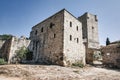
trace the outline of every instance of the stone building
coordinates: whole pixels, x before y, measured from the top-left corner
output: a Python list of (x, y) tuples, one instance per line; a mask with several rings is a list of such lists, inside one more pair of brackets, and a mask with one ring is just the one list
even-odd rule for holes
[(0, 50), (0, 57), (4, 58), (8, 63), (12, 63), (14, 60), (15, 54), (16, 56), (16, 51), (19, 50), (20, 50), (20, 48), (24, 46), (25, 47), (27, 48), (29, 46), (30, 42), (30, 40), (27, 40), (26, 37), (21, 36), (21, 38), (19, 38), (12, 36), (14, 37), (9, 38), (11, 39), (6, 40), (4, 44), (2, 46)]
[(30, 50), (33, 51), (33, 58), (34, 62), (37, 62), (51, 64), (56, 64), (64, 66), (70, 65), (73, 63), (80, 62), (84, 64), (86, 64), (86, 60), (87, 60), (86, 56), (88, 51), (88, 49), (97, 49), (99, 48), (98, 31), (98, 22), (97, 17), (98, 16), (87, 13), (78, 18), (74, 17), (71, 13), (64, 9), (60, 11), (52, 16), (32, 27), (32, 30), (30, 34), (31, 43), (30, 44)]
[(117, 41), (113, 42), (108, 45), (101, 48), (102, 55), (103, 59), (103, 64), (108, 66), (111, 67), (115, 67), (115, 66), (119, 68), (120, 68), (120, 41)]

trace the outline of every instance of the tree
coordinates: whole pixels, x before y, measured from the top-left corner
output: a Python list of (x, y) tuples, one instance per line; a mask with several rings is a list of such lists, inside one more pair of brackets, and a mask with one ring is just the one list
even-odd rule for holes
[(33, 52), (32, 52), (24, 46), (22, 47), (20, 48), (22, 49), (16, 50), (16, 54), (15, 59), (16, 57), (16, 62), (18, 62), (18, 63), (23, 61), (24, 60), (29, 60), (27, 61), (32, 60), (33, 56)]
[(11, 38), (13, 36), (8, 34), (2, 34), (4, 35), (0, 35), (0, 39), (3, 40), (7, 40)]
[(110, 43), (108, 36), (106, 40), (106, 45), (109, 45)]

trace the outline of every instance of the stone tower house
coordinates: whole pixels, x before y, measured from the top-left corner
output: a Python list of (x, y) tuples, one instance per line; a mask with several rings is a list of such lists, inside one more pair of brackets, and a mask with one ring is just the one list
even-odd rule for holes
[(86, 49), (86, 59), (87, 63), (92, 63), (93, 61), (93, 55), (100, 52), (99, 49), (99, 44), (98, 29), (98, 21), (97, 16), (89, 13), (86, 13), (84, 14), (78, 18), (81, 23), (82, 21), (82, 28), (83, 36), (83, 40), (86, 42), (84, 42)]
[[(64, 9), (43, 21), (33, 27), (31, 32), (30, 35), (31, 42), (30, 45), (30, 50), (33, 51), (33, 56), (34, 54), (33, 61), (36, 62), (51, 64), (56, 64), (64, 66), (70, 65), (73, 63), (80, 62), (84, 64), (87, 62), (85, 61), (87, 49), (88, 48), (97, 48), (99, 44), (98, 40), (97, 25), (97, 19), (96, 17), (92, 15), (87, 13), (82, 16), (78, 18), (74, 17), (71, 13)], [(84, 41), (84, 39), (88, 39), (87, 40), (87, 47), (85, 46)], [(88, 18), (90, 19), (87, 19)]]
[(98, 31), (98, 21), (97, 16), (89, 13), (85, 13), (85, 14), (78, 18), (82, 23), (82, 29), (83, 35), (83, 39), (86, 39), (87, 44), (87, 48), (95, 48), (96, 49), (97, 48), (98, 50), (99, 46), (99, 42)]
[(67, 66), (65, 65), (70, 65), (75, 62), (77, 61), (81, 61), (84, 65), (85, 63), (85, 49), (83, 44), (83, 40), (81, 36), (82, 36), (82, 25), (80, 21), (76, 18), (70, 13), (66, 10), (64, 9), (60, 11), (47, 19), (40, 23), (34, 26), (32, 29), (30, 36), (31, 42), (32, 40), (31, 44), (33, 44), (33, 49), (34, 59), (32, 60), (39, 62), (49, 63), (61, 65)]

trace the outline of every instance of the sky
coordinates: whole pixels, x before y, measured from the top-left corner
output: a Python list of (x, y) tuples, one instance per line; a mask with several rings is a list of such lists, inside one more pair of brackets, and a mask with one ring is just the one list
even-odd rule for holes
[(86, 12), (88, 12), (94, 14), (98, 16), (98, 22), (99, 36), (99, 40), (101, 45), (105, 45), (106, 39), (108, 37), (112, 43), (112, 41), (120, 40), (120, 0), (0, 0), (0, 34), (11, 34), (19, 37), (23, 35), (29, 37), (31, 29), (33, 26), (47, 18), (64, 8), (66, 9), (76, 17), (78, 17), (82, 15)]

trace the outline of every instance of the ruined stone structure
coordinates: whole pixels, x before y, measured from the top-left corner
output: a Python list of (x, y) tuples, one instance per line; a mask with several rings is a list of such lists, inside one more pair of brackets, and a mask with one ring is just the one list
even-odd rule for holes
[(34, 58), (32, 59), (36, 62), (52, 64), (56, 64), (65, 66), (70, 65), (73, 63), (80, 62), (84, 64), (86, 63), (85, 59), (89, 49), (97, 49), (99, 48), (98, 31), (97, 17), (98, 16), (87, 13), (78, 18), (74, 17), (71, 13), (64, 9), (60, 11), (47, 19), (34, 26), (30, 34), (31, 43), (30, 44), (30, 50), (33, 51)]
[(120, 68), (120, 41), (117, 41), (113, 42), (110, 44), (101, 48), (102, 55), (103, 59), (103, 64), (104, 64), (110, 67), (115, 67), (115, 66), (119, 68)]
[(0, 57), (4, 58), (7, 62), (8, 60), (8, 64), (9, 63), (13, 62), (13, 59), (16, 54), (16, 51), (19, 50), (20, 50), (20, 48), (24, 46), (25, 47), (27, 48), (29, 46), (30, 42), (30, 40), (28, 40), (24, 37), (22, 36), (21, 38), (13, 37), (9, 38), (11, 39), (6, 40), (4, 44), (2, 46), (0, 50)]
[(0, 50), (5, 41), (1, 40), (0, 41)]

